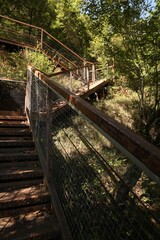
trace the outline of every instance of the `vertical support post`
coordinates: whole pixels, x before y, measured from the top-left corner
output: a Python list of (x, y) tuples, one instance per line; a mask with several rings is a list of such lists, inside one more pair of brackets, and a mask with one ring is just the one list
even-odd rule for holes
[(84, 83), (85, 85), (86, 83), (86, 67), (85, 66), (86, 62), (84, 61), (83, 74), (83, 79), (82, 79)]
[(51, 118), (51, 114), (50, 110), (51, 110), (49, 98), (49, 89), (47, 86), (46, 97), (46, 172), (47, 176), (46, 176), (48, 183), (50, 182), (49, 173), (49, 145), (51, 138), (51, 128), (50, 130), (51, 124), (50, 125)]
[(114, 56), (112, 59), (112, 80), (114, 83), (115, 77), (115, 69)]
[(70, 89), (72, 92), (73, 82), (73, 74), (71, 70), (70, 73), (70, 77), (69, 75), (70, 79)]
[(89, 67), (87, 65), (86, 69), (86, 73), (87, 87), (89, 91), (89, 86), (90, 88), (89, 84), (90, 86), (89, 75)]
[(30, 108), (29, 104), (31, 101), (31, 77), (30, 76), (31, 72), (29, 75), (29, 70), (27, 67), (27, 82), (26, 86), (25, 99), (25, 103), (24, 112), (28, 112), (26, 111), (30, 110)]
[(92, 64), (92, 82), (94, 83), (96, 78), (95, 73), (95, 66), (96, 65)]
[(43, 49), (43, 41), (44, 33), (43, 29), (41, 29), (41, 49)]

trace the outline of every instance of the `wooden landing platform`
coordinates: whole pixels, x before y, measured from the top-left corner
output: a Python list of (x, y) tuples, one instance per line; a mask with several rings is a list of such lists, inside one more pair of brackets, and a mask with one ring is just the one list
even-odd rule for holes
[(80, 97), (85, 98), (87, 97), (93, 93), (94, 93), (100, 89), (104, 88), (105, 86), (109, 84), (109, 83), (108, 81), (100, 80), (99, 81), (95, 81), (95, 82), (90, 84), (89, 88), (89, 90), (87, 86), (84, 87), (80, 89), (79, 90), (76, 94), (78, 96), (82, 96)]

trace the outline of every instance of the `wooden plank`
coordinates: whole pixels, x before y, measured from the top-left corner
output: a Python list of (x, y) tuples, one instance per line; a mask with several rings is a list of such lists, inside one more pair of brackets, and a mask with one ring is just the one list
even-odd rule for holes
[(22, 122), (23, 123), (14, 123), (12, 122), (8, 123), (7, 121), (7, 123), (0, 120), (0, 128), (28, 128), (28, 125), (27, 124)]
[(0, 119), (3, 118), (3, 117), (8, 119), (13, 118), (22, 119), (26, 119), (26, 117), (22, 112), (14, 111), (0, 111)]
[(6, 182), (0, 183), (0, 191), (4, 191), (5, 189), (5, 191), (9, 189), (13, 189), (17, 188), (28, 187), (33, 185), (42, 184), (43, 182), (43, 178), (39, 178), (37, 179), (32, 179), (22, 180), (21, 178), (21, 181), (12, 180), (11, 182)]
[(0, 153), (0, 162), (4, 162), (11, 161), (9, 162), (16, 161), (37, 161), (38, 157), (37, 153), (31, 152), (31, 151), (27, 153), (7, 153), (9, 154), (5, 153)]
[(0, 161), (0, 172), (2, 168), (9, 167), (7, 168), (12, 167), (23, 167), (28, 166), (28, 163), (30, 167), (36, 167), (40, 165), (39, 161), (35, 160), (35, 161), (30, 160), (29, 162), (26, 160), (22, 161), (17, 162), (19, 161), (8, 162), (4, 162)]
[(28, 166), (24, 167), (15, 167), (5, 168), (1, 169), (0, 174), (0, 180), (1, 182), (10, 181), (21, 180), (26, 179), (30, 179), (43, 177), (43, 173), (41, 168), (37, 167), (31, 167)]
[(100, 80), (99, 81), (95, 81), (95, 82), (90, 84), (89, 89), (88, 91), (87, 87), (80, 89), (78, 93), (75, 94), (78, 96), (82, 96), (80, 97), (85, 98), (87, 97), (93, 93), (94, 93), (100, 89), (104, 87), (109, 83), (108, 81)]
[(25, 140), (20, 140), (14, 139), (16, 140), (10, 139), (6, 140), (0, 139), (0, 148), (5, 147), (9, 148), (10, 147), (35, 147), (35, 145), (33, 141), (27, 140), (29, 141)]
[(30, 141), (34, 138), (32, 138), (32, 134), (27, 135), (29, 136), (25, 135), (16, 135), (18, 136), (10, 135), (0, 135), (0, 140), (4, 141), (3, 140), (5, 141), (8, 140), (10, 141), (11, 140), (18, 140), (16, 139), (24, 141), (27, 140), (25, 141), (29, 140), (27, 141), (31, 140)]
[(50, 197), (49, 194), (43, 184), (39, 184), (39, 185), (32, 186), (15, 189), (10, 189), (4, 190), (0, 192), (0, 210), (3, 209), (13, 209), (19, 207), (24, 207), (29, 205), (45, 203), (50, 201)]
[(49, 201), (48, 203), (40, 204), (27, 207), (18, 209), (11, 209), (7, 211), (8, 210), (1, 210), (0, 213), (0, 218), (7, 217), (12, 217), (17, 216), (17, 217), (19, 216), (20, 217), (25, 214), (34, 212), (35, 211), (44, 211), (48, 212), (52, 211), (53, 212), (52, 208), (51, 210), (51, 205)]
[(20, 120), (12, 119), (0, 119), (0, 124), (2, 124), (11, 125), (9, 124), (13, 125), (13, 126), (22, 124), (23, 125), (24, 124), (28, 126), (28, 122), (25, 120), (18, 119)]
[(27, 146), (25, 147), (7, 147), (3, 148), (5, 147), (0, 147), (0, 154), (3, 153), (8, 153), (6, 154), (11, 153), (21, 153), (19, 154), (23, 153), (27, 153), (31, 152), (32, 154), (32, 151), (36, 148), (33, 146), (29, 147)]
[(6, 217), (0, 218), (1, 221), (0, 230), (3, 230), (1, 234), (1, 240), (11, 240), (15, 239), (20, 240), (29, 240), (27, 239), (34, 240), (38, 240), (42, 239), (49, 240), (60, 240), (61, 231), (57, 220), (55, 216), (55, 215), (44, 209), (40, 210), (25, 213), (25, 214), (12, 215), (11, 217)]
[(0, 128), (0, 139), (4, 139), (2, 138), (9, 136), (9, 137), (20, 136), (26, 137), (30, 136), (31, 138), (32, 134), (31, 131), (28, 129), (23, 130), (25, 129), (16, 129), (18, 130), (14, 129), (10, 128), (12, 129), (6, 129)]

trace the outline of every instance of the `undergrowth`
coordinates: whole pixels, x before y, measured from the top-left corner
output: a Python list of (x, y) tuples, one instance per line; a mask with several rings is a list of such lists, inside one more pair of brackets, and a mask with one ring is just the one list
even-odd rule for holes
[(126, 87), (122, 88), (123, 87), (112, 87), (110, 90), (109, 94), (106, 99), (99, 100), (99, 101), (94, 103), (94, 105), (105, 113), (112, 118), (125, 125), (131, 129), (135, 131), (137, 131), (137, 127), (139, 119), (139, 101), (137, 93), (133, 91)]
[(0, 50), (0, 60), (1, 64), (0, 75), (1, 78), (15, 79), (22, 80), (26, 80), (27, 65), (32, 65), (36, 68), (45, 73), (50, 74), (55, 70), (56, 66), (55, 62), (50, 61), (47, 56), (44, 55), (44, 54), (37, 50), (38, 51), (32, 51), (28, 49), (27, 49), (15, 52), (9, 52), (2, 50)]

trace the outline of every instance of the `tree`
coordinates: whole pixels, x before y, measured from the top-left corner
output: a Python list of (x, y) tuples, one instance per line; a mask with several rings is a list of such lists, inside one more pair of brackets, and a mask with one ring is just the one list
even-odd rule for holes
[(44, 0), (38, 1), (40, 0), (27, 0), (23, 1), (15, 0), (0, 0), (1, 9), (0, 13), (1, 15), (5, 15), (12, 18), (31, 24), (36, 25), (40, 27), (45, 27), (43, 28), (49, 29), (52, 15), (49, 6), (48, 1)]
[[(87, 6), (91, 8), (86, 10), (90, 15), (94, 32), (92, 32), (92, 40), (90, 50), (91, 53), (100, 63), (102, 70), (107, 77), (113, 77), (113, 71), (110, 71), (110, 65), (114, 66), (114, 75), (121, 76), (125, 79), (125, 84), (135, 91), (136, 91), (139, 97), (139, 120), (137, 124), (137, 131), (142, 133), (145, 137), (155, 144), (160, 145), (160, 73), (160, 31), (159, 27), (160, 23), (160, 4), (158, 0), (154, 9), (152, 5), (142, 0), (119, 0), (121, 1), (113, 0), (114, 1), (87, 0)], [(141, 174), (134, 164), (128, 168), (123, 181), (131, 183), (131, 189), (135, 185)], [(117, 188), (115, 199), (124, 202), (127, 198), (129, 192), (129, 188), (124, 188), (124, 184), (121, 182)]]
[(69, 47), (76, 52), (83, 56), (85, 56), (85, 50), (89, 45), (90, 36), (87, 27), (87, 22), (89, 18), (85, 13), (82, 13), (83, 0), (58, 0), (60, 1), (54, 0), (50, 0), (50, 6), (55, 9), (56, 17), (52, 21), (52, 26), (51, 24), (53, 34)]

